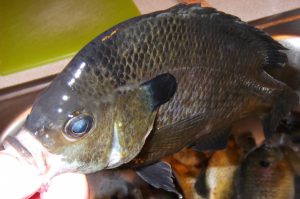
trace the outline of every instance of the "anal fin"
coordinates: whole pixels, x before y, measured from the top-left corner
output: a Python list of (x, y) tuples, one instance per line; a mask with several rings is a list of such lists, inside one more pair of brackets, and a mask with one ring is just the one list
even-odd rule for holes
[(176, 190), (173, 180), (174, 177), (172, 173), (172, 169), (170, 165), (164, 162), (158, 162), (151, 165), (137, 169), (137, 173), (141, 178), (152, 186), (156, 188), (160, 188), (173, 193), (177, 194), (179, 198), (183, 198), (181, 194)]

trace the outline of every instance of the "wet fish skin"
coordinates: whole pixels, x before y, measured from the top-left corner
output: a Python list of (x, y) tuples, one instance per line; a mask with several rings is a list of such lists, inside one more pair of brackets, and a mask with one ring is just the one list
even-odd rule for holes
[[(145, 140), (151, 131), (146, 150), (139, 159), (145, 163), (155, 162), (162, 157), (191, 145), (203, 136), (226, 130), (236, 121), (249, 115), (255, 114), (266, 118), (265, 127), (271, 133), (276, 127), (279, 121), (298, 101), (297, 95), (288, 87), (265, 73), (264, 67), (280, 67), (286, 63), (286, 55), (279, 51), (284, 48), (265, 33), (254, 28), (234, 17), (211, 8), (202, 8), (197, 5), (178, 5), (170, 9), (131, 19), (112, 28), (94, 39), (80, 51), (51, 85), (36, 101), (25, 125), (49, 152), (60, 157), (66, 170), (88, 173), (107, 168), (120, 166), (134, 158), (144, 145)], [(153, 80), (158, 76), (166, 73), (175, 77), (177, 88), (174, 98), (166, 92), (170, 101), (159, 107), (158, 115), (151, 109), (154, 99), (145, 97), (152, 95), (147, 86), (143, 88), (144, 83)], [(81, 138), (68, 138), (64, 132), (66, 123), (70, 118), (85, 113), (94, 120), (90, 133)], [(124, 148), (119, 149), (118, 144)]]

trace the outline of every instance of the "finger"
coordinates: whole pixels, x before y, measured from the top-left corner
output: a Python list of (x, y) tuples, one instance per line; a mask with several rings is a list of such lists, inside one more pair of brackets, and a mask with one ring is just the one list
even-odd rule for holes
[(15, 157), (4, 152), (6, 151), (0, 151), (0, 188), (1, 186), (0, 193), (0, 198), (12, 198), (10, 199), (19, 198), (24, 198), (28, 197), (32, 195), (39, 189), (42, 184), (42, 178), (37, 173), (36, 168), (30, 165), (20, 161)]
[(70, 173), (66, 173), (54, 177), (49, 184), (47, 191), (41, 193), (41, 199), (51, 199), (62, 198), (83, 199), (88, 199), (88, 185), (86, 177), (82, 174)]

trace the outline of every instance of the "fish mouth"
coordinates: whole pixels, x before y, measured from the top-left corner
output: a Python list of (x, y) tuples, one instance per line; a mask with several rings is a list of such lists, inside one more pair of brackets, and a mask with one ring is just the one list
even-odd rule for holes
[(3, 140), (2, 144), (4, 149), (3, 152), (7, 153), (15, 157), (21, 161), (34, 166), (37, 168), (39, 174), (44, 174), (48, 171), (47, 166), (44, 150), (45, 151), (40, 143), (34, 137), (29, 131), (25, 129), (21, 129), (19, 133), (14, 136), (9, 135)]
[(16, 151), (20, 153), (25, 159), (29, 161), (29, 163), (34, 163), (33, 156), (29, 150), (23, 146), (19, 140), (14, 137), (9, 135), (9, 136), (6, 137), (5, 142), (6, 142), (16, 149)]

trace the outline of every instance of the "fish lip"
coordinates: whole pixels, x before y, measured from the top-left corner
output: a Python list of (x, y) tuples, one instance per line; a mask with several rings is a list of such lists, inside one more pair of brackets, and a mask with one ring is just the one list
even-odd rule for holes
[(4, 151), (5, 151), (19, 159), (19, 160), (24, 162), (37, 168), (38, 173), (41, 175), (47, 173), (47, 169), (48, 171), (46, 160), (44, 156), (44, 150), (39, 146), (40, 144), (30, 133), (27, 129), (22, 129), (19, 133), (14, 136), (12, 136), (8, 135), (3, 141)]
[(33, 156), (29, 150), (23, 146), (21, 142), (17, 139), (14, 137), (9, 135), (5, 138), (5, 142), (6, 142), (12, 146), (17, 152), (19, 152), (20, 155), (26, 159), (24, 160), (30, 160), (31, 163), (35, 162), (33, 160)]

